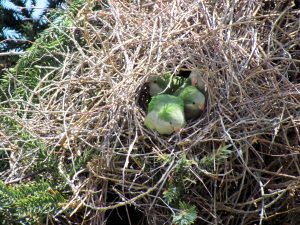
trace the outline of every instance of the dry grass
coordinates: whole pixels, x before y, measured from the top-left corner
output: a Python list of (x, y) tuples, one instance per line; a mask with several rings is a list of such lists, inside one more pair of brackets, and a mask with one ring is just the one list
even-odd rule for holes
[[(131, 204), (143, 211), (149, 224), (169, 224), (172, 210), (162, 199), (162, 194), (173, 175), (180, 156), (184, 151), (188, 159), (197, 161), (208, 155), (215, 155), (221, 145), (232, 144), (232, 155), (220, 163), (214, 163), (211, 168), (202, 168), (196, 164), (191, 170), (193, 183), (188, 186), (189, 191), (182, 198), (198, 207), (198, 224), (258, 224), (268, 220), (270, 224), (299, 224), (300, 166), (299, 162), (300, 96), (299, 9), (293, 8), (292, 1), (266, 1), (265, 5), (254, 1), (189, 1), (183, 0), (129, 3), (114, 0), (108, 1), (106, 9), (92, 12), (84, 8), (76, 21), (83, 26), (74, 28), (75, 34), (81, 33), (87, 42), (84, 48), (78, 47), (78, 53), (66, 55), (64, 65), (51, 82), (42, 81), (32, 95), (40, 95), (39, 105), (28, 102), (28, 109), (32, 114), (32, 120), (23, 118), (25, 127), (52, 147), (51, 154), (59, 149), (62, 159), (60, 170), (64, 174), (64, 156), (73, 157), (82, 155), (86, 149), (92, 149), (95, 155), (87, 168), (77, 172), (73, 177), (66, 177), (73, 191), (73, 198), (69, 205), (78, 204), (72, 214), (86, 206), (86, 215), (92, 213), (90, 224), (102, 224), (105, 219), (104, 211), (124, 205)], [(179, 135), (161, 136), (143, 126), (148, 97), (145, 83), (149, 77), (170, 70), (177, 73), (181, 68), (196, 69), (202, 72), (207, 86), (207, 108), (201, 117), (189, 123)], [(170, 157), (169, 161), (161, 159), (165, 153)], [(114, 200), (109, 199), (110, 195), (115, 196)]]

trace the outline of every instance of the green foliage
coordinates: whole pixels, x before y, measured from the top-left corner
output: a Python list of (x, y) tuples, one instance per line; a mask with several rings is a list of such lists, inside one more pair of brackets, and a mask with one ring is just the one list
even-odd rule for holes
[(72, 3), (69, 7), (69, 12), (74, 16), (77, 14), (78, 10), (82, 8), (82, 6), (87, 2), (84, 0), (76, 0), (72, 1)]
[(172, 174), (167, 186), (167, 190), (163, 193), (166, 202), (170, 204), (170, 203), (177, 202), (181, 196), (185, 193), (187, 189), (191, 184), (195, 183), (193, 176), (191, 173), (192, 166), (196, 164), (196, 161), (187, 159), (185, 155), (181, 155)]
[[(28, 54), (20, 59), (16, 65), (15, 69), (11, 70), (9, 74), (5, 74), (3, 81), (4, 88), (12, 93), (14, 97), (18, 96), (24, 99), (28, 99), (32, 90), (35, 88), (44, 75), (48, 74), (55, 67), (60, 67), (63, 60), (63, 54), (56, 54), (55, 52), (63, 51), (63, 49), (66, 43), (65, 42), (68, 38), (58, 33), (58, 29), (52, 27), (45, 31), (31, 48), (29, 48), (27, 52)], [(48, 55), (52, 53), (53, 51), (53, 55)]]
[(2, 222), (2, 224), (10, 224), (20, 222), (20, 224), (36, 224), (40, 223), (47, 214), (52, 214), (61, 208), (61, 204), (65, 202), (65, 199), (62, 194), (48, 183), (43, 181), (37, 182), (33, 182), (24, 184), (10, 185), (6, 185), (4, 182), (0, 181), (0, 219)]
[[(183, 201), (185, 195), (187, 195), (190, 186), (197, 183), (195, 176), (192, 172), (194, 166), (198, 166), (198, 163), (202, 167), (206, 169), (211, 168), (215, 163), (219, 165), (232, 154), (231, 145), (226, 145), (220, 147), (215, 153), (205, 156), (198, 162), (194, 160), (187, 159), (186, 155), (182, 154), (177, 161), (176, 165), (171, 174), (170, 173), (170, 178), (167, 183), (167, 189), (163, 193), (164, 198), (167, 204), (170, 204), (171, 206), (176, 208), (179, 204), (179, 211), (173, 217), (173, 223), (180, 225), (188, 225), (192, 224), (196, 221), (197, 217), (197, 210), (195, 205), (192, 205)], [(166, 156), (161, 159), (168, 159)]]
[(197, 211), (196, 206), (188, 204), (182, 200), (187, 192), (188, 188), (191, 184), (195, 184), (194, 176), (191, 172), (193, 166), (198, 163), (194, 160), (190, 160), (186, 158), (186, 155), (182, 154), (178, 160), (176, 165), (171, 175), (171, 179), (168, 180), (167, 186), (167, 190), (163, 192), (164, 200), (173, 207), (177, 207), (179, 204), (179, 212), (173, 215), (173, 223), (180, 225), (189, 225), (194, 223), (197, 217)]
[[(0, 158), (0, 165), (5, 165), (8, 170), (8, 161), (10, 156), (9, 151), (5, 151), (6, 148), (11, 148), (12, 145), (15, 148), (14, 153), (16, 155), (20, 155), (18, 158), (20, 165), (31, 165), (28, 169), (32, 171), (42, 170), (46, 170), (51, 171), (52, 175), (58, 180), (58, 171), (57, 164), (59, 163), (59, 159), (57, 155), (53, 154), (49, 155), (47, 152), (48, 148), (42, 141), (37, 138), (32, 136), (17, 120), (12, 117), (3, 115), (0, 118), (0, 130), (5, 131), (5, 135), (10, 138), (10, 144), (6, 143), (0, 143), (0, 153), (2, 152), (4, 158)], [(4, 169), (2, 166), (0, 169)]]
[(179, 202), (179, 212), (178, 212), (173, 216), (173, 220), (172, 222), (177, 225), (189, 225), (194, 223), (197, 218), (197, 210), (195, 206), (185, 202)]
[[(0, 100), (5, 100), (8, 98), (20, 98), (26, 100), (31, 96), (33, 90), (39, 85), (40, 88), (49, 83), (52, 78), (50, 75), (55, 70), (57, 70), (63, 66), (64, 57), (64, 53), (69, 53), (77, 49), (75, 46), (72, 36), (74, 32), (71, 27), (74, 23), (72, 13), (79, 9), (79, 6), (83, 4), (83, 1), (74, 1), (70, 7), (73, 11), (70, 14), (62, 12), (58, 13), (58, 11), (53, 12), (53, 19), (54, 19), (49, 28), (43, 31), (36, 40), (34, 44), (27, 50), (25, 55), (17, 62), (16, 66), (5, 73), (0, 81)], [(43, 83), (39, 83), (47, 74), (48, 76)], [(32, 100), (38, 103), (38, 99), (37, 97)]]
[(83, 169), (86, 168), (88, 162), (92, 161), (95, 155), (96, 154), (94, 150), (93, 150), (88, 147), (87, 147), (81, 155), (78, 155), (74, 156), (72, 163), (68, 163), (65, 165), (67, 170), (68, 176), (71, 177), (78, 171)]
[[(44, 218), (47, 214), (56, 212), (61, 208), (60, 203), (64, 203), (65, 199), (56, 189), (67, 191), (68, 187), (65, 181), (58, 170), (59, 158), (57, 154), (48, 154), (49, 150), (43, 142), (37, 138), (32, 136), (17, 120), (10, 116), (2, 116), (0, 119), (0, 128), (10, 140), (9, 143), (0, 143), (0, 169), (4, 172), (10, 170), (9, 163), (10, 160), (18, 166), (14, 169), (21, 170), (18, 167), (26, 166), (26, 170), (21, 171), (24, 175), (22, 177), (27, 176), (31, 179), (31, 183), (9, 186), (0, 181), (0, 221), (4, 224), (40, 224), (40, 220)], [(14, 145), (14, 151), (5, 151)]]
[[(28, 7), (28, 5), (36, 5), (38, 0), (28, 0), (24, 1), (16, 0), (10, 0), (8, 5), (8, 1), (0, 1), (0, 52), (4, 52), (12, 50), (24, 50), (29, 47), (36, 38), (39, 33), (48, 27), (48, 23), (44, 16), (49, 10), (40, 11), (37, 14), (36, 10), (31, 7)], [(57, 8), (65, 0), (46, 0), (48, 8)]]
[[(52, 12), (50, 17), (53, 21), (48, 29), (42, 32), (32, 46), (27, 49), (26, 53), (17, 63), (15, 67), (8, 70), (4, 75), (0, 77), (0, 130), (7, 139), (7, 142), (0, 143), (0, 171), (7, 174), (11, 174), (9, 181), (15, 178), (15, 182), (27, 182), (30, 178), (30, 183), (7, 186), (0, 180), (0, 224), (44, 224), (46, 216), (52, 215), (61, 209), (62, 203), (66, 202), (69, 196), (67, 194), (63, 196), (61, 193), (69, 193), (69, 187), (65, 179), (72, 179), (75, 173), (84, 168), (88, 162), (93, 156), (93, 152), (87, 148), (80, 154), (73, 154), (72, 150), (66, 149), (59, 146), (50, 146), (41, 139), (23, 124), (23, 118), (28, 119), (32, 114), (28, 111), (25, 118), (22, 110), (28, 105), (29, 98), (31, 104), (39, 103), (39, 98), (43, 93), (35, 94), (35, 90), (39, 90), (51, 83), (57, 73), (63, 66), (65, 55), (77, 51), (77, 45), (84, 45), (84, 40), (73, 36), (80, 30), (74, 30), (74, 24), (73, 18), (85, 2), (81, 0), (73, 1), (67, 12), (61, 13), (57, 11)], [(15, 176), (14, 173), (22, 172), (22, 176)], [(29, 28), (30, 24), (23, 24)], [(14, 168), (10, 167), (10, 164), (14, 164)], [(12, 100), (4, 103), (7, 100)]]
[(171, 155), (169, 154), (163, 153), (162, 152), (159, 156), (158, 160), (162, 162), (170, 163), (172, 159)]
[(169, 204), (175, 200), (179, 198), (179, 191), (176, 189), (178, 188), (171, 185), (170, 184), (167, 190), (163, 192), (164, 197), (167, 203)]
[(232, 150), (230, 149), (232, 145), (224, 145), (226, 146), (222, 146), (213, 154), (208, 155), (203, 157), (200, 161), (200, 166), (206, 169), (212, 168), (214, 164), (220, 164), (224, 161), (222, 160), (229, 158), (232, 153)]
[[(43, 168), (55, 169), (55, 167), (57, 171), (57, 165), (58, 161), (57, 157), (53, 155), (49, 156), (46, 152), (47, 152), (47, 148), (44, 143), (43, 143), (36, 138), (32, 136), (29, 132), (25, 130), (19, 122), (15, 119), (9, 116), (2, 116), (0, 119), (0, 130), (5, 131), (6, 136), (11, 137), (10, 145), (14, 145), (14, 148), (22, 150), (23, 156), (19, 160), (25, 165), (31, 162), (31, 167), (34, 171), (36, 167), (39, 170)], [(2, 143), (0, 146), (0, 153), (5, 152), (5, 154), (3, 153), (6, 157), (0, 158), (0, 163), (8, 163), (9, 154), (4, 150), (6, 145)], [(16, 151), (15, 154), (19, 154)]]
[(197, 164), (198, 163), (194, 160), (191, 160), (186, 158), (186, 155), (182, 155), (180, 159), (179, 159), (176, 167), (175, 170), (174, 185), (175, 183), (177, 187), (178, 186), (182, 188), (180, 189), (184, 189), (188, 188), (191, 184), (195, 184), (194, 176), (191, 172), (193, 166)]

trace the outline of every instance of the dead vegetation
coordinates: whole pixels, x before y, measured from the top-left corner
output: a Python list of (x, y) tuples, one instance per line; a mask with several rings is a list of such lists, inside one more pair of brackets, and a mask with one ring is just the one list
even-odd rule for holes
[[(139, 1), (133, 3), (112, 0), (107, 2), (101, 10), (91, 11), (88, 4), (78, 16), (74, 34), (83, 36), (87, 45), (78, 48), (78, 52), (66, 55), (62, 68), (51, 75), (51, 82), (46, 76), (32, 92), (32, 99), (39, 98), (38, 103), (28, 101), (25, 111), (29, 114), (21, 118), (25, 128), (38, 139), (50, 146), (48, 154), (58, 154), (62, 157), (59, 168), (73, 191), (73, 197), (61, 212), (71, 209), (71, 215), (85, 211), (85, 224), (103, 224), (111, 210), (123, 206), (131, 205), (142, 211), (145, 216), (144, 224), (172, 224), (171, 216), (177, 212), (178, 204), (175, 202), (168, 204), (162, 193), (181, 182), (185, 190), (180, 190), (179, 199), (197, 207), (198, 215), (196, 224), (263, 224), (300, 223), (299, 213), (300, 167), (299, 159), (300, 141), (300, 88), (299, 11), (292, 1), (218, 1), (188, 1), (184, 0), (145, 2)], [(145, 84), (149, 77), (170, 70), (177, 74), (181, 69), (202, 71), (207, 87), (207, 107), (201, 118), (189, 122), (180, 135), (161, 136), (144, 127), (143, 120), (149, 98)], [(87, 149), (94, 155), (85, 168), (77, 169), (71, 178), (67, 176), (67, 165), (76, 157), (81, 157)], [(183, 158), (192, 163), (182, 170), (178, 169)], [(229, 145), (226, 154), (222, 157), (222, 146)]]

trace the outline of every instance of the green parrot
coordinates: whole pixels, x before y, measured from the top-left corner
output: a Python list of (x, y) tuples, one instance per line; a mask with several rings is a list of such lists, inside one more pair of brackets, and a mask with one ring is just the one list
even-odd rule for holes
[(151, 96), (153, 96), (164, 93), (165, 94), (172, 94), (181, 86), (182, 86), (186, 79), (186, 78), (181, 77), (173, 75), (169, 72), (161, 76), (157, 76), (150, 78), (149, 84), (150, 90), (149, 92)]
[(144, 124), (149, 128), (155, 130), (160, 134), (171, 134), (175, 131), (176, 132), (180, 132), (181, 128), (185, 126), (186, 123), (184, 113), (184, 103), (182, 99), (178, 97), (166, 94), (162, 94), (152, 97), (152, 98), (148, 106), (148, 113), (144, 120)]
[(191, 83), (192, 85), (197, 87), (200, 91), (204, 93), (205, 91), (205, 83), (203, 79), (203, 78), (200, 73), (195, 70), (192, 70), (189, 76), (189, 78), (191, 81)]
[(205, 106), (205, 97), (203, 93), (199, 91), (197, 87), (187, 84), (185, 84), (176, 91), (175, 94), (176, 95), (182, 99), (183, 99), (184, 103), (184, 107), (185, 117), (188, 119), (190, 119), (200, 115), (203, 110), (204, 110)]

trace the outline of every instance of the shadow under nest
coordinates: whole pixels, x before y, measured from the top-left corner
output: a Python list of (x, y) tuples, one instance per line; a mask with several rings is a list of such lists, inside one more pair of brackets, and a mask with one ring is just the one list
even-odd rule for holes
[[(84, 206), (74, 209), (74, 214), (86, 214), (83, 220), (91, 224), (114, 224), (124, 222), (130, 224), (172, 224), (172, 217), (183, 211), (179, 206), (182, 201), (196, 207), (197, 213), (195, 224), (260, 224), (299, 223), (300, 179), (299, 135), (300, 123), (299, 45), (295, 41), (299, 27), (296, 9), (288, 6), (283, 14), (278, 13), (278, 2), (266, 17), (266, 10), (256, 2), (241, 1), (229, 7), (209, 0), (197, 5), (194, 1), (171, 1), (152, 8), (148, 4), (145, 8), (117, 1), (109, 1), (109, 7), (90, 14), (88, 28), (90, 43), (88, 50), (68, 57), (67, 64), (52, 84), (51, 91), (44, 93), (45, 100), (40, 103), (43, 113), (37, 112), (32, 131), (52, 145), (61, 147), (59, 154), (71, 157), (92, 148), (93, 155), (81, 177), (74, 178), (74, 186), (79, 187), (72, 200), (80, 202)], [(188, 71), (196, 69), (202, 72), (207, 88), (206, 109), (200, 117), (190, 121), (180, 134), (162, 136), (146, 128), (143, 123), (150, 97), (145, 83), (153, 76), (169, 71), (177, 73), (183, 68)], [(43, 131), (43, 126), (59, 137), (51, 139)], [(69, 131), (65, 132), (63, 122), (68, 125)], [(114, 223), (120, 213), (122, 219)], [(135, 215), (144, 218), (134, 220)], [(62, 132), (67, 137), (61, 138)]]

